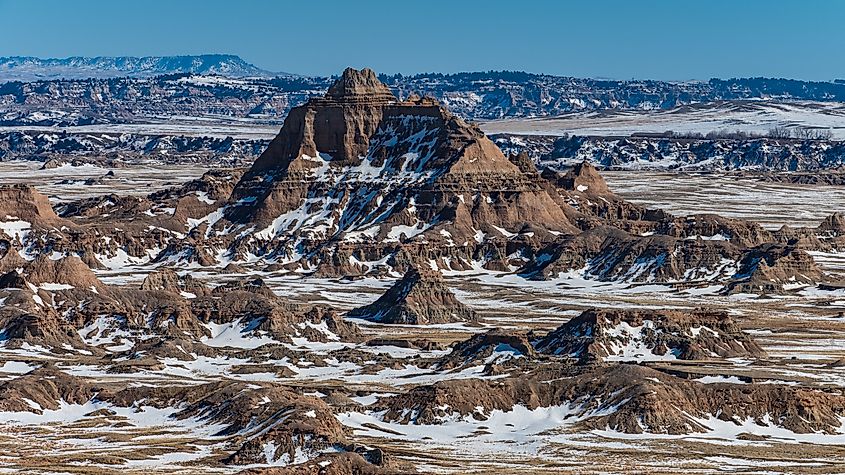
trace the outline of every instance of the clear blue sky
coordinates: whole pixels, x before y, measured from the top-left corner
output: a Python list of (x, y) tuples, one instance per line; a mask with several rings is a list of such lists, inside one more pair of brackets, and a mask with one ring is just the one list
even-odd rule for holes
[(630, 1), (436, 0), (350, 1), (169, 0), (0, 0), (0, 56), (18, 55), (48, 57), (232, 53), (268, 70), (320, 75), (337, 73), (347, 66), (369, 66), (380, 72), (447, 72), (498, 69), (508, 69), (587, 77), (677, 79), (744, 76), (771, 76), (823, 80), (845, 77), (845, 1), (831, 0), (720, 0)]

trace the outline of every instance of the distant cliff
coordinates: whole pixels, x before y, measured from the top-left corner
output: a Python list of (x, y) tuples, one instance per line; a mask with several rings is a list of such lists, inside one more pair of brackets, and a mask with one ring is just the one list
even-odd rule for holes
[(175, 73), (214, 74), (232, 77), (263, 77), (275, 75), (253, 65), (234, 55), (215, 54), (186, 56), (110, 57), (84, 57), (50, 58), (45, 59), (33, 57), (0, 57), (0, 82), (13, 81), (29, 81), (47, 79), (67, 79), (129, 77), (148, 77)]
[(629, 137), (625, 138), (570, 136), (559, 137), (498, 135), (491, 138), (507, 153), (527, 152), (541, 166), (561, 169), (574, 163), (588, 161), (603, 168), (620, 169), (707, 170), (807, 171), (839, 169), (845, 165), (845, 142), (826, 140), (812, 140), (769, 138), (732, 139), (728, 138), (694, 139), (662, 137)]

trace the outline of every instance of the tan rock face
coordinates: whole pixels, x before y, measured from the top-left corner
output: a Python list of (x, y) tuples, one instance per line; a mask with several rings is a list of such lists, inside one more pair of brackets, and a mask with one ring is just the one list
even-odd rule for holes
[(348, 312), (347, 317), (364, 319), (384, 323), (407, 324), (435, 324), (474, 320), (475, 316), (472, 310), (460, 302), (448, 288), (439, 273), (431, 270), (411, 269), (374, 303)]
[(818, 227), (818, 231), (827, 231), (832, 233), (837, 236), (840, 235), (845, 234), (845, 214), (839, 213), (834, 213), (826, 218)]
[(31, 283), (35, 285), (63, 284), (74, 288), (107, 292), (107, 287), (100, 281), (89, 267), (77, 256), (63, 257), (55, 260), (42, 255), (27, 264), (24, 268), (24, 277)]
[[(512, 162), (475, 126), (467, 123), (430, 100), (413, 98), (405, 101), (396, 100), (384, 85), (379, 84), (372, 72), (347, 70), (325, 98), (315, 99), (291, 111), (278, 135), (235, 188), (224, 218), (215, 225), (213, 234), (234, 226), (255, 226), (255, 231), (229, 245), (239, 252), (267, 252), (285, 262), (303, 254), (310, 257), (297, 262), (305, 271), (320, 268), (332, 251), (351, 244), (360, 247), (376, 245), (371, 257), (376, 261), (395, 253), (397, 245), (412, 242), (443, 242), (442, 250), (452, 255), (473, 255), (478, 247), (498, 241), (496, 253), (506, 255), (507, 241), (526, 232), (540, 242), (552, 240), (556, 234), (577, 232), (569, 217), (577, 214), (539, 175), (530, 162)], [(355, 274), (371, 271), (370, 266), (347, 269)]]
[(358, 100), (370, 102), (379, 100), (390, 101), (397, 100), (388, 87), (379, 81), (374, 71), (368, 68), (364, 68), (359, 71), (352, 68), (346, 68), (342, 74), (341, 78), (332, 85), (328, 90), (326, 94), (326, 98), (338, 101), (351, 101)]
[(203, 283), (195, 279), (190, 274), (183, 276), (179, 276), (174, 270), (167, 268), (162, 268), (148, 274), (143, 281), (140, 287), (141, 290), (156, 291), (165, 291), (177, 294), (184, 292), (198, 296), (202, 296), (207, 294), (209, 290)]
[(576, 165), (563, 176), (560, 181), (560, 185), (565, 189), (571, 191), (575, 191), (591, 195), (600, 195), (609, 194), (610, 191), (605, 181), (598, 172), (593, 165), (585, 161)]
[(56, 215), (52, 208), (47, 197), (37, 191), (34, 187), (27, 185), (0, 186), (0, 221), (15, 220), (22, 220), (38, 226), (54, 226), (62, 224), (67, 224)]

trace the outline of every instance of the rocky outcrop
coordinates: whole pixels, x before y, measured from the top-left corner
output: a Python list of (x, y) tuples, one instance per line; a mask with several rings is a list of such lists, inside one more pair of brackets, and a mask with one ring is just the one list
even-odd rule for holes
[(662, 220), (654, 231), (657, 233), (684, 239), (693, 240), (727, 241), (742, 247), (751, 247), (776, 241), (775, 236), (756, 222), (730, 218), (709, 214), (699, 214), (678, 218)]
[(165, 291), (180, 294), (185, 293), (189, 296), (205, 295), (210, 291), (203, 283), (195, 279), (189, 274), (180, 277), (176, 272), (168, 268), (162, 268), (152, 272), (145, 277), (140, 287), (141, 290), (159, 291)]
[(42, 415), (45, 410), (59, 410), (63, 404), (83, 404), (89, 401), (96, 393), (92, 385), (84, 379), (72, 376), (59, 370), (51, 364), (34, 370), (20, 377), (0, 383), (0, 412), (31, 412)]
[(581, 272), (587, 277), (602, 281), (661, 282), (707, 280), (723, 281), (734, 274), (736, 261), (743, 255), (741, 249), (727, 241), (696, 239), (682, 239), (660, 234), (634, 235), (612, 226), (601, 225), (574, 236), (566, 237), (538, 252), (536, 258), (519, 270), (520, 274), (533, 279), (555, 279), (562, 273)]
[[(726, 291), (760, 293), (782, 291), (790, 285), (807, 285), (813, 282), (822, 282), (827, 278), (807, 253), (796, 245), (779, 244), (776, 240), (785, 234), (782, 230), (776, 237), (753, 223), (709, 216), (693, 217), (658, 224), (656, 230), (640, 235), (634, 235), (613, 226), (601, 225), (574, 236), (565, 237), (539, 251), (535, 258), (520, 268), (519, 274), (532, 279), (554, 279), (566, 274), (576, 274), (601, 281), (716, 284), (724, 286)], [(804, 248), (814, 248), (809, 239)], [(697, 234), (701, 232), (716, 232), (711, 235)]]
[[(726, 170), (738, 171), (750, 169), (765, 172), (798, 172), (836, 170), (842, 166), (845, 149), (840, 141), (828, 140), (811, 140), (757, 137), (729, 138), (697, 138), (646, 136), (607, 137), (597, 136), (530, 136), (498, 135), (495, 140), (501, 147), (511, 153), (525, 152), (536, 159), (540, 165), (562, 170), (573, 162), (587, 161), (606, 169), (641, 170), (692, 170), (703, 171)], [(793, 177), (789, 175), (770, 175), (771, 179), (778, 181), (812, 182), (838, 182), (842, 179), (835, 175), (821, 176), (817, 173), (800, 173)]]
[(47, 256), (42, 255), (28, 263), (23, 269), (23, 274), (26, 280), (33, 285), (43, 287), (47, 290), (60, 290), (81, 289), (93, 292), (108, 292), (108, 287), (101, 282), (90, 268), (78, 256), (70, 256), (53, 259)]
[(28, 345), (32, 345), (63, 353), (68, 353), (75, 349), (90, 350), (80, 337), (76, 327), (68, 321), (56, 310), (46, 305), (54, 300), (44, 291), (29, 289), (24, 278), (20, 278), (19, 287), (8, 287), (15, 290), (10, 291), (4, 299), (3, 305), (0, 309), (0, 337), (7, 348), (18, 348)]
[(164, 190), (160, 192), (151, 194), (150, 199), (157, 201), (164, 197), (170, 198), (175, 197), (183, 197), (192, 194), (199, 196), (204, 195), (205, 201), (219, 201), (228, 199), (234, 187), (246, 170), (243, 168), (225, 168), (221, 169), (213, 169), (204, 173), (200, 178), (188, 181), (178, 188)]
[(33, 187), (29, 185), (20, 184), (18, 185), (8, 185), (0, 186), (0, 229), (8, 238), (19, 239), (32, 228), (51, 228), (71, 224), (59, 218), (53, 210), (47, 197), (40, 193)]
[(610, 191), (605, 181), (598, 172), (593, 165), (586, 161), (575, 165), (570, 169), (558, 180), (558, 184), (564, 189), (592, 195), (598, 195), (609, 194)]
[(548, 354), (567, 356), (586, 362), (598, 360), (631, 361), (667, 360), (677, 359), (694, 360), (740, 357), (759, 358), (766, 354), (748, 335), (743, 333), (726, 313), (702, 310), (689, 312), (670, 310), (606, 310), (590, 309), (533, 343), (537, 351)]
[(304, 396), (288, 387), (266, 384), (258, 386), (239, 382), (216, 382), (185, 387), (178, 386), (129, 388), (100, 397), (118, 406), (129, 407), (142, 399), (146, 405), (158, 407), (182, 407), (173, 417), (178, 420), (194, 418), (223, 426), (216, 435), (230, 437), (230, 443), (238, 448), (225, 459), (225, 463), (235, 465), (261, 464), (280, 465), (292, 464), (296, 460), (315, 458), (324, 452), (336, 452), (338, 448), (348, 444), (342, 427), (334, 415), (331, 408), (318, 398), (311, 396)]
[(215, 288), (208, 296), (191, 300), (190, 313), (198, 322), (218, 324), (237, 324), (245, 336), (267, 335), (278, 341), (290, 341), (291, 338), (302, 337), (312, 341), (328, 341), (335, 340), (352, 341), (360, 339), (360, 332), (356, 325), (346, 322), (332, 309), (322, 306), (298, 305), (292, 304), (277, 296), (259, 279), (250, 279)]
[(752, 249), (744, 255), (739, 264), (737, 272), (728, 286), (727, 290), (732, 293), (778, 293), (783, 291), (786, 286), (796, 286), (800, 287), (827, 280), (827, 277), (808, 253), (793, 246), (778, 244), (764, 244)]
[(412, 269), (408, 272), (389, 289), (374, 303), (347, 312), (347, 317), (364, 319), (376, 322), (392, 324), (411, 324), (416, 325), (449, 323), (461, 321), (470, 321), (475, 319), (474, 311), (458, 300), (448, 288), (439, 273), (431, 270)]
[[(577, 232), (569, 219), (578, 213), (532, 168), (521, 167), (507, 158), (477, 127), (458, 118), (430, 99), (411, 98), (401, 101), (391, 95), (370, 71), (347, 70), (324, 98), (316, 98), (292, 110), (279, 134), (236, 186), (221, 219), (205, 234), (225, 236), (254, 225), (256, 230), (228, 240), (222, 238), (214, 247), (225, 246), (229, 256), (255, 254), (304, 271), (321, 270), (328, 257), (350, 245), (356, 248), (351, 258), (333, 264), (357, 276), (373, 267), (367, 264), (396, 255), (405, 244), (434, 244), (436, 266), (446, 266), (446, 256), (459, 267), (480, 255), (508, 255), (509, 240), (549, 241), (561, 233)], [(172, 249), (171, 255), (183, 250)]]
[(437, 365), (438, 369), (446, 370), (477, 365), (501, 365), (519, 360), (523, 360), (531, 364), (538, 355), (531, 342), (529, 336), (521, 333), (505, 331), (498, 329), (488, 331), (474, 335), (468, 339), (457, 343), (453, 348), (451, 352), (438, 360)]
[(348, 67), (343, 73), (340, 78), (331, 85), (326, 93), (325, 98), (340, 102), (353, 102), (357, 101), (369, 103), (373, 103), (381, 101), (387, 103), (396, 101), (396, 99), (391, 90), (378, 79), (374, 71), (368, 68), (364, 68), (358, 71)]
[(845, 214), (839, 213), (834, 213), (823, 220), (816, 229), (821, 232), (826, 232), (836, 236), (845, 235)]
[(570, 427), (577, 430), (608, 429), (627, 433), (690, 434), (710, 431), (717, 423), (740, 424), (748, 421), (766, 426), (774, 425), (798, 433), (838, 433), (845, 410), (845, 397), (837, 390), (812, 389), (785, 385), (704, 384), (678, 378), (645, 366), (622, 364), (598, 366), (587, 371), (575, 372), (555, 370), (490, 381), (471, 379), (445, 381), (415, 388), (405, 394), (380, 400), (375, 410), (384, 410), (384, 420), (408, 424), (439, 424), (457, 418), (485, 421), (495, 410), (509, 412), (517, 405), (532, 410), (543, 407), (555, 407), (570, 414)]

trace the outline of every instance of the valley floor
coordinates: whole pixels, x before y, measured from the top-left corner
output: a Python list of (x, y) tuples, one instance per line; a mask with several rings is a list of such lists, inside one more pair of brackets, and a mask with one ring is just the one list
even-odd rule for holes
[[(386, 448), (394, 458), (411, 462), (424, 471), (440, 473), (714, 473), (845, 473), (845, 435), (799, 434), (750, 422), (743, 426), (708, 420), (711, 431), (681, 436), (625, 434), (611, 431), (570, 432), (566, 407), (492, 413), (487, 420), (454, 420), (434, 427), (385, 423), (373, 412), (340, 410), (338, 417), (358, 442)], [(646, 363), (705, 382), (779, 381), (794, 385), (844, 387), (845, 379), (845, 290), (823, 290), (814, 287), (796, 288), (780, 296), (722, 295), (707, 287), (592, 282), (575, 273), (552, 281), (538, 282), (479, 269), (445, 275), (458, 298), (481, 313), (480, 324), (415, 327), (358, 322), (369, 337), (423, 338), (446, 344), (493, 327), (548, 331), (590, 307), (694, 308), (708, 306), (728, 311), (745, 331), (755, 337), (769, 357), (755, 362), (737, 359), (728, 362), (658, 361)], [(116, 414), (96, 416), (97, 406), (75, 406), (23, 419), (19, 413), (0, 413), (0, 473), (224, 473), (236, 470), (216, 462), (227, 446), (214, 427), (201, 420), (172, 420), (168, 411), (146, 407), (136, 411), (112, 409)], [(10, 379), (47, 360), (70, 374), (89, 377), (106, 387), (131, 382), (138, 385), (191, 385), (216, 380), (279, 381), (304, 387), (310, 394), (325, 395), (338, 386), (357, 394), (354, 399), (367, 407), (380, 396), (400, 392), (413, 385), (445, 378), (482, 377), (480, 366), (447, 375), (400, 362), (403, 358), (441, 356), (448, 352), (329, 342), (288, 347), (309, 356), (297, 363), (280, 360), (223, 356), (185, 361), (166, 359), (164, 369), (114, 375), (84, 354), (58, 358), (36, 347), (12, 350), (0, 348), (0, 379)], [(679, 175), (644, 172), (613, 172), (604, 174), (612, 190), (635, 203), (658, 206), (677, 214), (708, 212), (754, 219), (772, 228), (784, 225), (815, 225), (826, 215), (845, 208), (845, 190), (828, 186), (775, 184), (727, 175)], [(40, 170), (35, 162), (0, 163), (0, 184), (28, 182), (53, 198), (69, 199), (106, 193), (144, 194), (202, 175), (203, 167), (158, 165), (114, 170), (115, 176), (103, 185), (87, 186), (79, 181), (109, 171), (88, 166)], [(261, 271), (245, 263), (248, 274), (260, 275), (276, 294), (308, 303), (322, 302), (344, 311), (377, 298), (393, 281), (367, 278), (351, 281), (295, 277), (285, 273)], [(153, 265), (125, 263), (97, 273), (105, 283), (137, 287)], [(320, 357), (345, 345), (393, 359), (390, 366)], [(218, 283), (240, 277), (222, 269), (176, 268), (204, 281)], [(845, 254), (815, 255), (824, 270), (845, 280)], [(227, 339), (221, 330), (219, 344), (250, 346), (253, 342)], [(288, 367), (287, 376), (280, 376), (280, 367)]]

